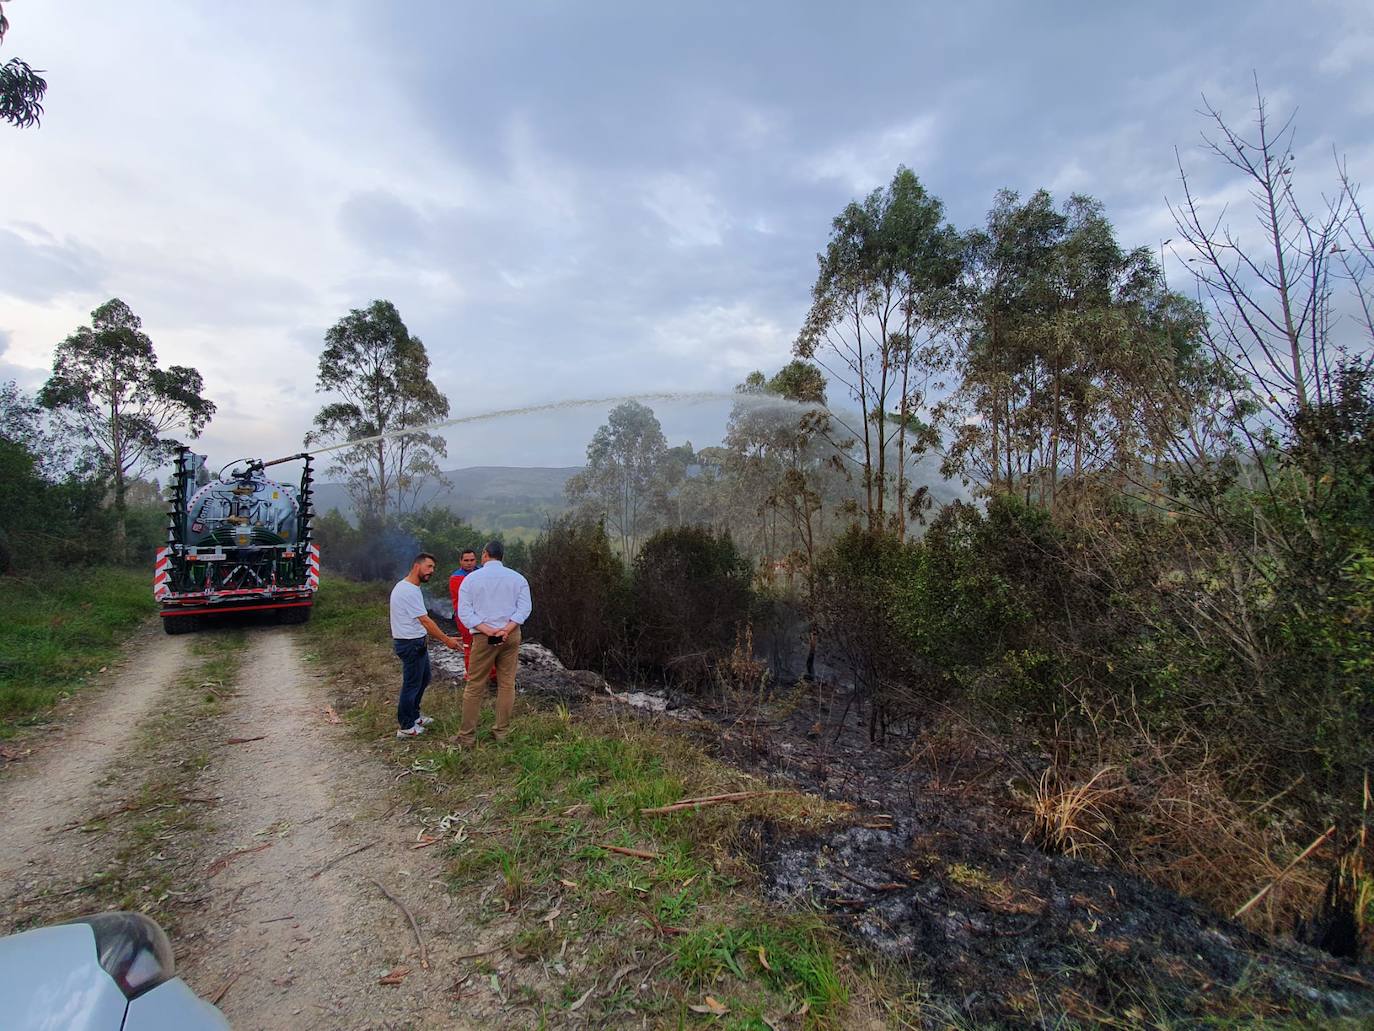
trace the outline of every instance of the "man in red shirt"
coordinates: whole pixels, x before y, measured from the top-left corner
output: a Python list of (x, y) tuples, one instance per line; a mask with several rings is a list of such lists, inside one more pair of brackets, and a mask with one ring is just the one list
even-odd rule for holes
[(458, 620), (458, 605), (459, 593), (463, 579), (477, 568), (478, 558), (474, 549), (468, 548), (463, 550), (460, 556), (460, 567), (452, 573), (449, 582), (450, 593), (453, 607), (453, 617), (461, 636), (465, 668), (470, 663), (472, 643), (472, 632)]

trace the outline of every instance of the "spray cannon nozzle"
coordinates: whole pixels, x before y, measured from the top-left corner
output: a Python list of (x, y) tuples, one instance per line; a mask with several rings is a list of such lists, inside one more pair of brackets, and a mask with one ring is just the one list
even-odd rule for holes
[(297, 454), (264, 462), (259, 462), (255, 464), (258, 469), (293, 461), (310, 459), (311, 455), (309, 452), (302, 452)]

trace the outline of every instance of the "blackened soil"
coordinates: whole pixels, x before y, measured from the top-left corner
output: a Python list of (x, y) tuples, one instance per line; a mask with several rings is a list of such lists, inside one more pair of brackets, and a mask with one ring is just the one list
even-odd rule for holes
[(1336, 1015), (1374, 1015), (1374, 972), (1285, 941), (1269, 941), (1185, 898), (1128, 873), (1045, 852), (1023, 841), (1030, 817), (1005, 788), (1012, 769), (974, 739), (923, 749), (919, 736), (876, 748), (852, 711), (842, 727), (838, 705), (817, 724), (815, 707), (804, 705), (790, 717), (768, 720), (720, 720), (714, 747), (735, 764), (856, 807), (856, 825), (826, 835), (798, 837), (762, 820), (749, 826), (744, 846), (761, 872), (769, 895), (784, 903), (820, 907), (854, 938), (911, 971), (929, 1002), (923, 1009), (935, 1027), (954, 1017), (983, 1026), (1064, 1026), (1066, 1022), (1193, 1026), (1217, 1020), (1289, 1017), (1320, 1025)]

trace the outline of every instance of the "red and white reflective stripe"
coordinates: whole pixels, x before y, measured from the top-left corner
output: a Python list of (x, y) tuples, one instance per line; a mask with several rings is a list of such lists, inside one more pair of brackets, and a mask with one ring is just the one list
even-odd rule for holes
[(312, 543), (309, 549), (307, 572), (307, 586), (311, 591), (318, 590), (320, 570), (320, 553), (319, 546)]
[(153, 595), (155, 599), (160, 601), (170, 593), (170, 588), (168, 584), (170, 565), (170, 548), (162, 547), (157, 550), (153, 586)]

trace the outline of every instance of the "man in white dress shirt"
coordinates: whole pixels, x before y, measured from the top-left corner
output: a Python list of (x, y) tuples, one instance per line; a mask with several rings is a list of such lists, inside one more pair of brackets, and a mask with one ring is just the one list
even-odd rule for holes
[(466, 671), (461, 728), (454, 741), (463, 748), (475, 744), (477, 722), (492, 666), (496, 670), (497, 690), (494, 736), (500, 742), (508, 735), (515, 694), (515, 685), (522, 626), (531, 612), (530, 590), (527, 578), (503, 565), (503, 547), (500, 541), (494, 540), (487, 544), (481, 556), (482, 568), (465, 576), (458, 599), (458, 622), (472, 629), (473, 639), (471, 662)]

